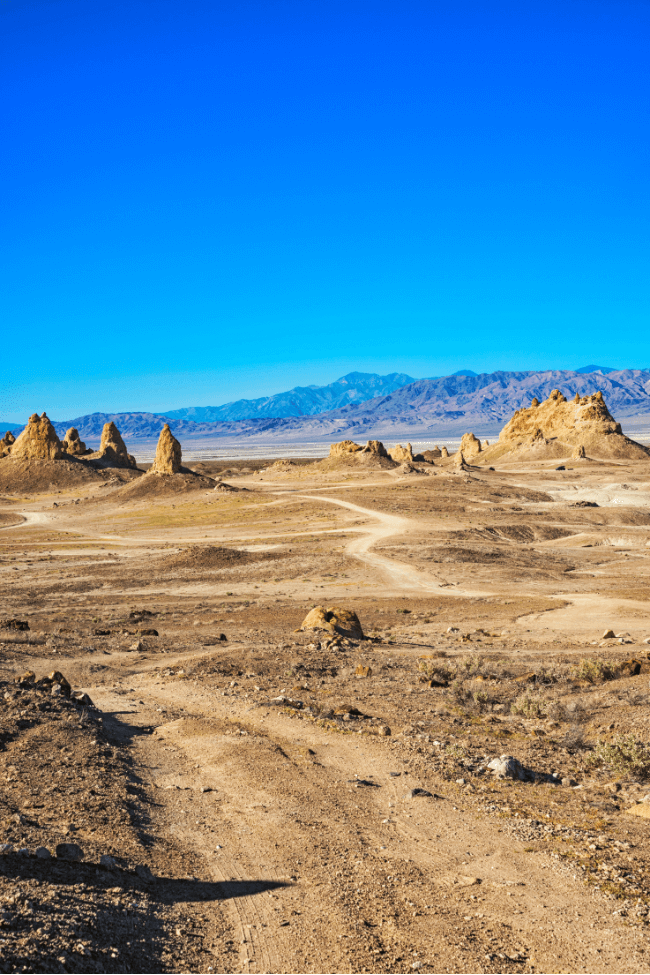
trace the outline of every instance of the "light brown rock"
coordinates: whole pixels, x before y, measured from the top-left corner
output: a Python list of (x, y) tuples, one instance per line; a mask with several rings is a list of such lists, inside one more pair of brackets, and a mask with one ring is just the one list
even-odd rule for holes
[(444, 445), (441, 449), (441, 453), (440, 456), (445, 458), (449, 456), (449, 452), (447, 447), (445, 446)]
[(44, 413), (39, 416), (35, 413), (30, 417), (28, 423), (11, 448), (11, 458), (20, 458), (29, 460), (36, 459), (47, 459), (51, 460), (62, 459), (64, 455), (62, 445), (56, 432), (47, 415)]
[(414, 459), (411, 443), (407, 443), (406, 448), (399, 444), (389, 450), (388, 453), (391, 458), (398, 463), (413, 463)]
[(110, 421), (105, 424), (103, 428), (99, 451), (89, 455), (89, 459), (96, 461), (103, 467), (126, 468), (135, 468), (137, 464), (135, 458), (128, 453), (123, 440), (114, 422)]
[(82, 456), (92, 452), (86, 448), (85, 442), (81, 441), (77, 428), (71, 427), (67, 431), (64, 439), (62, 445), (67, 454), (75, 456)]
[[(621, 426), (610, 414), (601, 392), (582, 397), (578, 395), (570, 401), (557, 389), (542, 403), (516, 411), (499, 435), (499, 440), (481, 454), (481, 463), (491, 463), (496, 460), (539, 460), (567, 458), (571, 456), (610, 460), (650, 460), (650, 449), (629, 439), (622, 433)], [(581, 449), (585, 452), (573, 454)]]
[(462, 454), (466, 459), (471, 459), (481, 452), (482, 448), (480, 440), (472, 433), (470, 432), (463, 435), (460, 445), (458, 453)]
[(317, 606), (310, 611), (301, 625), (300, 630), (324, 630), (332, 633), (336, 633), (356, 639), (365, 639), (359, 619), (354, 611), (336, 607), (331, 607), (327, 610), (321, 606)]
[(6, 431), (6, 432), (2, 439), (0, 439), (0, 458), (7, 456), (10, 452), (12, 447), (15, 442), (15, 438), (11, 432), (12, 431)]
[(162, 429), (159, 438), (154, 462), (148, 473), (155, 474), (171, 475), (179, 472), (181, 468), (182, 451), (180, 443), (173, 435), (168, 424), (165, 424)]

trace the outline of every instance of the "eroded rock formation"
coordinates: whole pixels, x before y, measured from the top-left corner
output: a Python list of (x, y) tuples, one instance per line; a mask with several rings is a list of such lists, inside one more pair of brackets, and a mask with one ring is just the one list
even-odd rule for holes
[(135, 468), (137, 464), (135, 458), (128, 453), (122, 437), (114, 423), (110, 421), (104, 425), (99, 450), (88, 457), (90, 459), (105, 467), (128, 468)]
[(620, 426), (609, 412), (601, 392), (569, 400), (558, 390), (554, 390), (545, 402), (539, 403), (534, 399), (531, 406), (517, 411), (501, 432), (498, 441), (481, 453), (480, 462), (489, 463), (504, 458), (516, 460), (538, 460), (588, 456), (601, 459), (641, 460), (650, 458), (650, 450), (626, 437)]
[(68, 455), (79, 456), (83, 456), (91, 452), (80, 438), (78, 431), (74, 426), (68, 429), (62, 443), (62, 447)]
[(15, 442), (15, 438), (11, 432), (12, 431), (6, 431), (6, 432), (2, 439), (0, 439), (0, 458), (7, 456), (10, 452), (12, 447)]
[(182, 456), (181, 445), (171, 432), (169, 425), (165, 424), (162, 429), (159, 438), (154, 462), (148, 473), (168, 475), (179, 473), (181, 469), (181, 462)]
[(45, 413), (40, 415), (34, 414), (30, 417), (27, 425), (11, 447), (11, 455), (12, 459), (39, 460), (49, 460), (62, 459), (64, 454), (62, 445), (51, 422)]
[(482, 449), (482, 446), (480, 441), (473, 433), (469, 432), (462, 437), (458, 453), (466, 459), (471, 459), (480, 453)]
[(389, 456), (397, 463), (413, 463), (414, 459), (411, 443), (407, 443), (406, 448), (399, 444), (392, 448), (388, 452)]

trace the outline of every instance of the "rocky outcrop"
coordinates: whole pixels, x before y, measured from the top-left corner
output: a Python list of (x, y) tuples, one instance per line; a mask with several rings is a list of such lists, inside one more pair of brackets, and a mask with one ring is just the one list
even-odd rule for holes
[(414, 459), (411, 443), (407, 443), (406, 448), (399, 444), (392, 448), (388, 452), (389, 456), (396, 462), (401, 464), (404, 463), (413, 463)]
[(606, 460), (646, 460), (650, 458), (650, 450), (626, 437), (622, 432), (621, 426), (610, 414), (601, 392), (568, 400), (557, 388), (543, 403), (533, 400), (532, 406), (517, 411), (500, 433), (498, 442), (481, 452), (480, 463), (491, 463), (499, 459), (525, 460), (539, 460), (586, 456)]
[(436, 447), (435, 450), (426, 450), (413, 456), (414, 457), (415, 462), (424, 462), (434, 464), (436, 459), (440, 458), (441, 454), (440, 449)]
[(40, 415), (34, 414), (30, 417), (27, 425), (11, 447), (11, 455), (12, 459), (35, 460), (51, 460), (62, 459), (64, 455), (63, 448), (54, 428), (47, 415), (44, 413)]
[(449, 452), (447, 446), (443, 446), (441, 449), (441, 456), (442, 458), (446, 458), (449, 456)]
[(7, 456), (10, 452), (12, 447), (15, 442), (15, 438), (11, 432), (12, 431), (6, 431), (5, 435), (0, 441), (0, 458)]
[(469, 432), (469, 433), (464, 434), (461, 440), (458, 453), (462, 455), (466, 459), (471, 459), (477, 455), (482, 451), (482, 446), (480, 441), (473, 433)]
[(114, 423), (111, 421), (104, 424), (99, 450), (89, 455), (89, 459), (94, 461), (102, 467), (127, 468), (136, 468), (137, 464), (135, 458), (128, 453), (122, 437)]
[(333, 469), (341, 466), (358, 465), (370, 467), (376, 467), (393, 468), (397, 465), (384, 446), (382, 442), (376, 440), (368, 441), (364, 447), (351, 440), (347, 440), (342, 442), (331, 444), (329, 457), (317, 464), (322, 469)]
[(84, 456), (92, 452), (88, 449), (83, 441), (81, 441), (78, 431), (75, 427), (70, 427), (66, 433), (62, 444), (63, 448), (68, 455), (77, 456)]
[(310, 611), (301, 626), (299, 630), (323, 630), (331, 633), (335, 633), (355, 639), (365, 639), (359, 619), (354, 611), (334, 607), (327, 609), (321, 606), (317, 606)]
[(173, 435), (168, 424), (165, 424), (160, 434), (157, 446), (154, 462), (148, 473), (153, 474), (172, 475), (180, 472), (182, 455), (181, 446), (179, 442)]

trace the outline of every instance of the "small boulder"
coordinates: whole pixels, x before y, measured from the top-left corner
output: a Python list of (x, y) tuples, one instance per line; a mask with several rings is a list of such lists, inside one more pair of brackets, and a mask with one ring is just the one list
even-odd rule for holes
[(531, 778), (531, 774), (516, 758), (507, 755), (504, 755), (491, 761), (487, 767), (494, 772), (495, 778), (504, 778), (522, 781), (529, 781)]
[(56, 846), (55, 852), (57, 858), (63, 859), (68, 861), (77, 862), (82, 860), (84, 855), (81, 847), (74, 843), (61, 843)]
[(601, 639), (605, 640), (614, 639), (616, 638), (616, 635), (612, 629), (607, 629), (609, 630), (606, 630)]
[(352, 638), (361, 640), (365, 638), (359, 619), (354, 611), (333, 607), (326, 609), (320, 605), (310, 611), (301, 626), (299, 630), (324, 630)]
[(38, 846), (35, 851), (35, 856), (40, 859), (47, 860), (51, 859), (51, 854), (49, 850), (42, 846)]

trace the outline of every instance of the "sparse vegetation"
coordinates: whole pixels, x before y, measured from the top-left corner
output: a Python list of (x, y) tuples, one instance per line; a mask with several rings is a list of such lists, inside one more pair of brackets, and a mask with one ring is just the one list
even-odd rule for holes
[(526, 691), (517, 698), (511, 705), (511, 710), (514, 714), (518, 714), (528, 718), (538, 718), (547, 717), (549, 702), (545, 699), (528, 691)]
[(590, 757), (590, 764), (608, 768), (618, 773), (644, 779), (650, 777), (650, 744), (641, 741), (634, 732), (614, 738), (611, 742), (598, 741)]
[(572, 670), (572, 677), (578, 680), (582, 680), (592, 684), (600, 683), (612, 679), (616, 676), (616, 671), (614, 666), (609, 661), (597, 659), (582, 659)]

